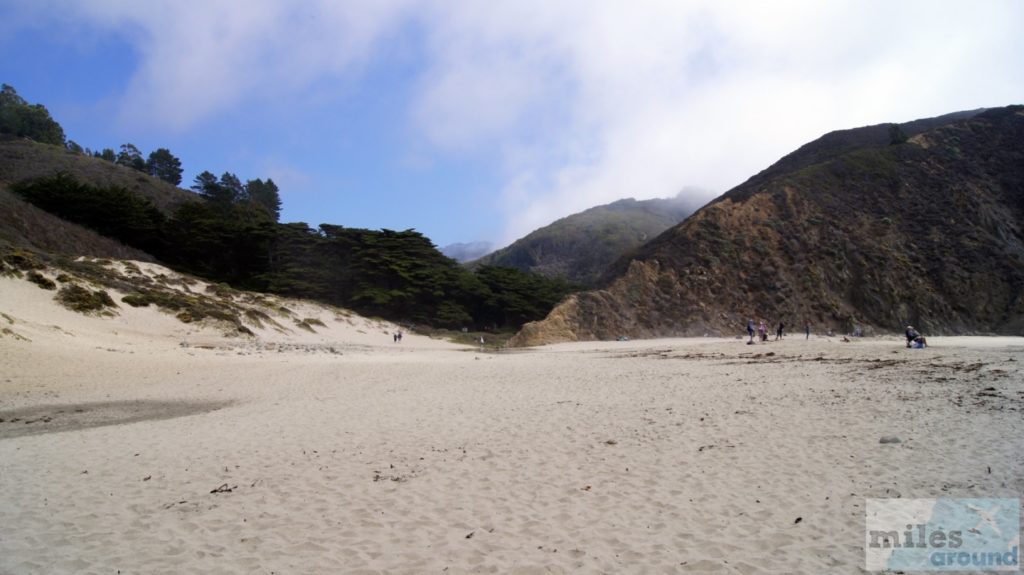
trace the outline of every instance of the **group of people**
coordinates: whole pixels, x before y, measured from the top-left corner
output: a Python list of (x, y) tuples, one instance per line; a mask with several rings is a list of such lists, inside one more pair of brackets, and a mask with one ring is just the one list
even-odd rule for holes
[(393, 333), (393, 341), (396, 343), (400, 343), (402, 340), (402, 335), (403, 337), (402, 331), (397, 331)]
[[(747, 329), (750, 339), (748, 343), (754, 343), (754, 336), (756, 331), (760, 341), (764, 342), (768, 341), (769, 333), (769, 329), (767, 323), (762, 319), (756, 326), (753, 319), (748, 319)], [(783, 339), (785, 326), (784, 322), (780, 321), (775, 332), (775, 341)]]
[[(755, 343), (755, 334), (761, 342), (767, 342), (769, 337), (769, 331), (768, 324), (763, 320), (757, 323), (752, 319), (748, 319), (746, 328), (749, 336), (748, 344)], [(920, 349), (928, 346), (926, 338), (922, 335), (912, 326), (908, 325), (905, 332), (906, 340), (906, 347)], [(783, 340), (785, 327), (784, 322), (780, 321), (775, 332), (775, 341)], [(860, 326), (856, 326), (852, 335), (859, 337), (863, 337), (863, 333)], [(808, 321), (805, 326), (805, 337), (809, 339), (811, 330), (811, 326)], [(828, 335), (831, 336), (832, 332), (830, 328)], [(844, 341), (848, 341), (844, 336)]]

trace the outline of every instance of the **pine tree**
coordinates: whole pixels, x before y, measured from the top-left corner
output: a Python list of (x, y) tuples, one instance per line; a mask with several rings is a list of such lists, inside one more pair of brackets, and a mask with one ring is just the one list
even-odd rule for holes
[(246, 183), (246, 189), (249, 199), (265, 209), (275, 222), (279, 221), (282, 202), (281, 201), (278, 188), (271, 178), (264, 181), (260, 179), (250, 180)]
[(147, 171), (149, 174), (169, 183), (176, 186), (181, 183), (182, 175), (181, 161), (176, 157), (166, 148), (160, 148), (151, 152), (146, 163)]

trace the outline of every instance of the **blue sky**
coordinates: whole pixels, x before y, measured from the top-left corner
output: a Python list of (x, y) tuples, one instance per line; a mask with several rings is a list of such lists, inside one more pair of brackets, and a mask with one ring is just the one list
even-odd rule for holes
[(243, 179), (272, 177), (282, 189), (284, 220), (374, 228), (419, 229), (440, 245), (473, 239), (505, 243), (566, 214), (625, 197), (666, 197), (685, 189), (702, 200), (731, 188), (805, 142), (834, 129), (931, 116), (958, 110), (1023, 102), (1024, 4), (1015, 0), (974, 2), (922, 1), (534, 1), (509, 2), (385, 0), (371, 2), (256, 0), (0, 0), (0, 82), (11, 84), (30, 102), (44, 103), (74, 141), (92, 149), (133, 143), (145, 153), (165, 146), (183, 160), (186, 186), (199, 171), (233, 172)]

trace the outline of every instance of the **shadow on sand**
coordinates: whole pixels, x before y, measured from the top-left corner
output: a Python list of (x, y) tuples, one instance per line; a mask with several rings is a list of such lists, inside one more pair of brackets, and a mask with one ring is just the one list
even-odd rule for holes
[(133, 401), (118, 401), (36, 406), (6, 410), (0, 410), (0, 440), (23, 436), (79, 430), (97, 427), (167, 419), (210, 412), (229, 406), (234, 402), (137, 400)]

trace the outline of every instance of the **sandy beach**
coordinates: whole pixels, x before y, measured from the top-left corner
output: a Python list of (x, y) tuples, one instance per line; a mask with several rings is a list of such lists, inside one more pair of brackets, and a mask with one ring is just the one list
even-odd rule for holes
[(256, 338), (230, 338), (148, 308), (123, 308), (114, 318), (86, 317), (53, 305), (48, 293), (24, 281), (3, 277), (0, 282), (0, 466), (0, 573), (825, 573), (862, 572), (865, 497), (1019, 497), (1024, 490), (1024, 373), (1024, 338), (932, 338), (929, 350), (907, 350), (897, 337), (854, 340), (796, 336), (750, 347), (739, 339), (693, 339), (568, 344), (491, 354), (412, 334), (396, 345), (390, 335), (393, 326), (353, 316), (315, 334), (258, 333)]

